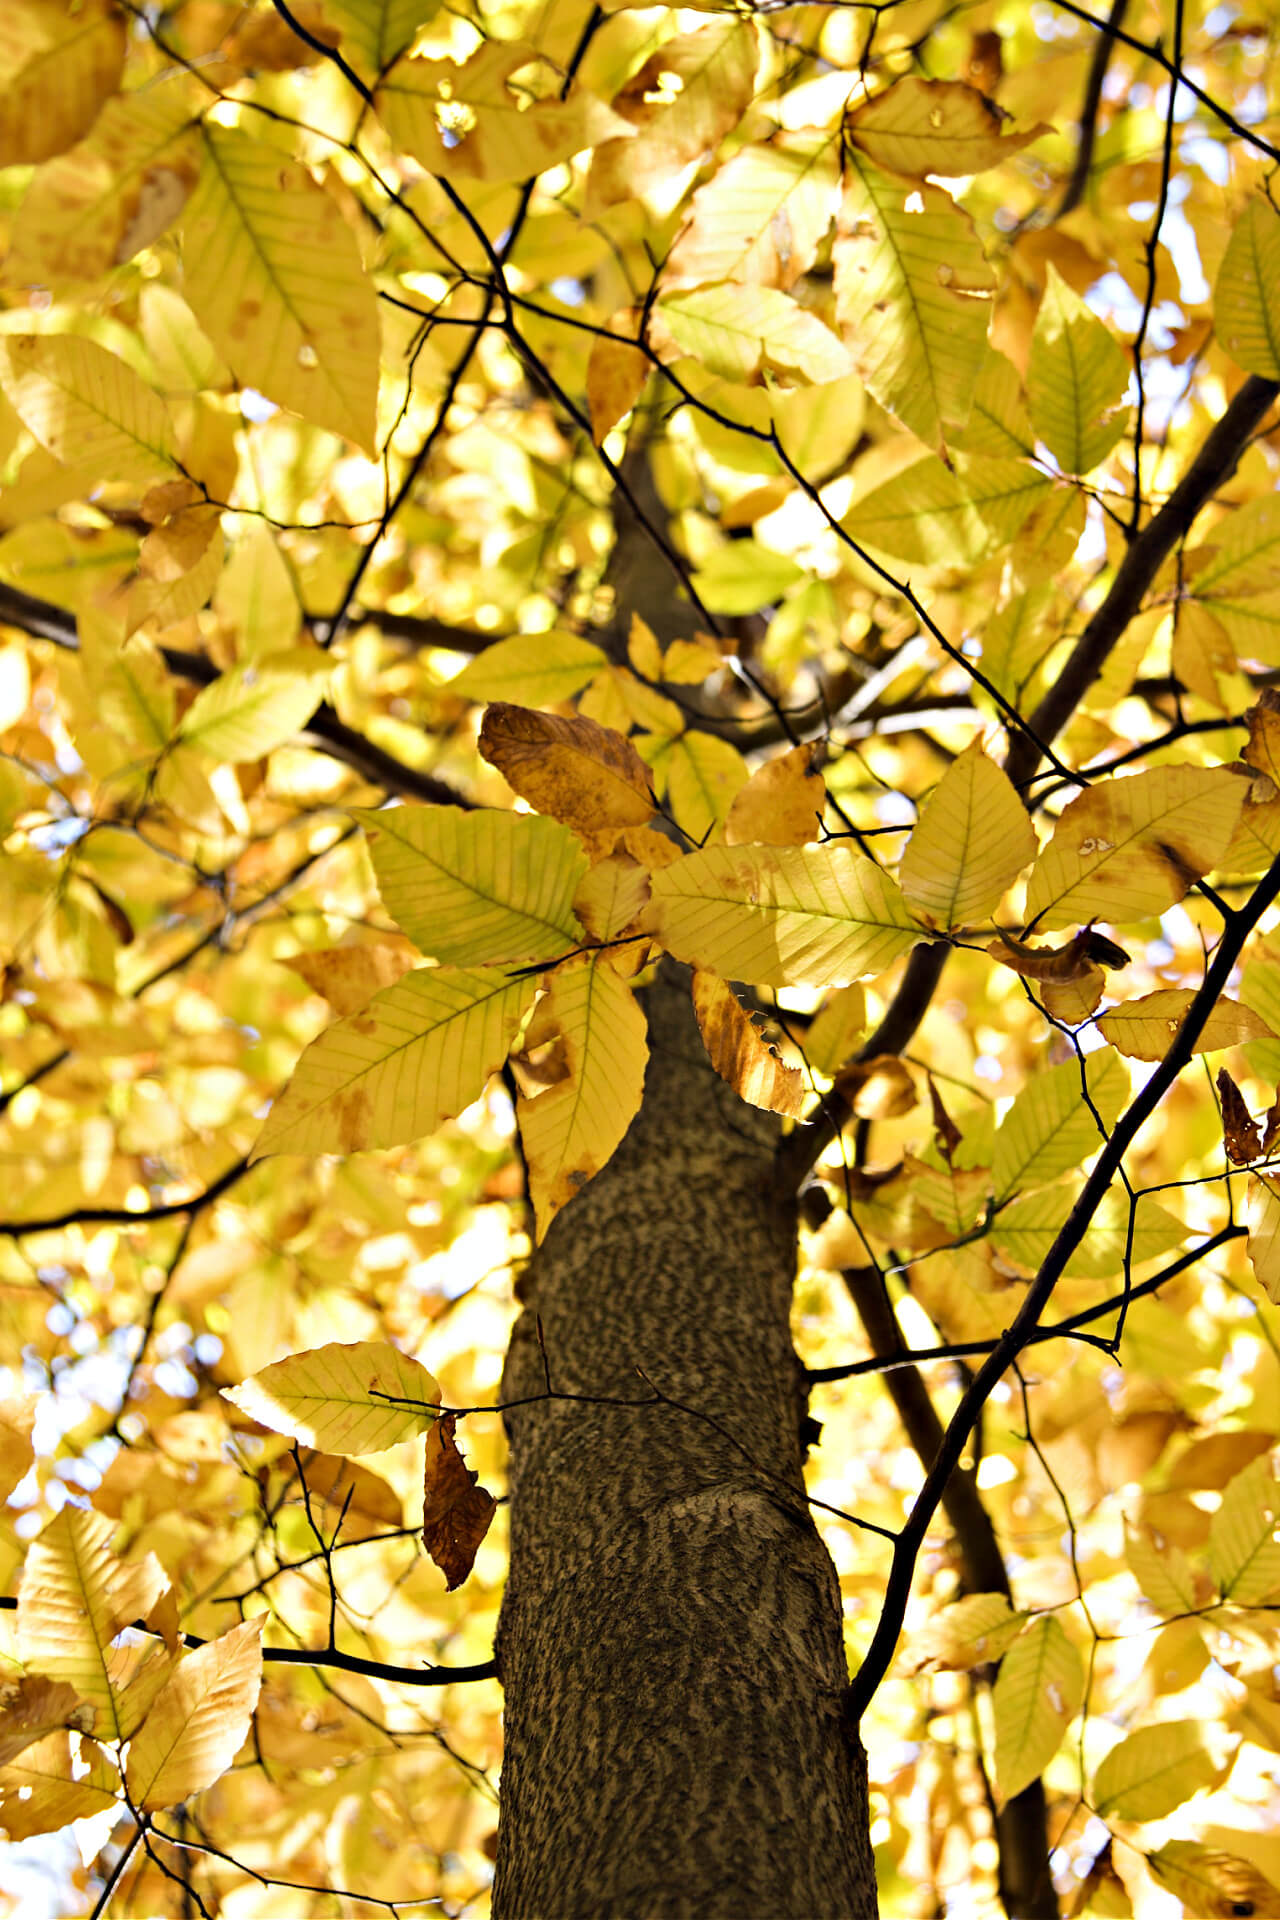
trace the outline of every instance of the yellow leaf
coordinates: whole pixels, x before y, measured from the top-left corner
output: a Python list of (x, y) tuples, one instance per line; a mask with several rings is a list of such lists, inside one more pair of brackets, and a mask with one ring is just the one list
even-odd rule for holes
[(361, 1342), (350, 1344), (332, 1344), (287, 1356), (233, 1388), (223, 1389), (223, 1396), (260, 1424), (325, 1452), (346, 1456), (379, 1452), (431, 1427), (442, 1397), (438, 1382), (417, 1360), (384, 1342)]
[(809, 269), (833, 219), (838, 182), (839, 133), (832, 128), (778, 131), (766, 143), (749, 145), (734, 153), (693, 197), (690, 217), (667, 256), (664, 281), (702, 284), (731, 282), (738, 287), (758, 284), (788, 290)]
[(1231, 1479), (1211, 1520), (1208, 1547), (1208, 1566), (1223, 1598), (1240, 1607), (1260, 1606), (1273, 1601), (1280, 1590), (1280, 1539), (1276, 1538), (1280, 1512), (1280, 1490), (1269, 1454), (1260, 1455)]
[(36, 1674), (0, 1685), (0, 1767), (6, 1766), (27, 1748), (62, 1728), (88, 1732), (94, 1723), (95, 1709), (88, 1703), (80, 1700), (74, 1687)]
[(422, 1137), (472, 1104), (506, 1055), (516, 1029), (536, 990), (535, 978), (510, 978), (502, 972), (441, 967), (415, 970), (374, 997), (363, 1011), (334, 1023), (306, 1048), (284, 1092), (275, 1101), (253, 1153), (256, 1160), (275, 1153), (346, 1153), (395, 1145)]
[(1250, 1176), (1245, 1204), (1245, 1216), (1248, 1226), (1247, 1252), (1255, 1277), (1270, 1299), (1280, 1305), (1280, 1181), (1260, 1175)]
[[(96, 279), (155, 241), (179, 214), (199, 176), (200, 139), (193, 122), (197, 89), (187, 75), (175, 74), (108, 100), (88, 137), (38, 170), (17, 213), (4, 277), (11, 283)], [(171, 290), (152, 285), (143, 289), (144, 301), (156, 293), (167, 296)]]
[(108, 0), (87, 0), (72, 9), (62, 0), (6, 0), (0, 15), (0, 72), (4, 77), (4, 91), (0, 95), (0, 167), (41, 162), (63, 151), (88, 131), (104, 102), (119, 85), (126, 55), (125, 18)]
[[(1099, 1017), (1097, 1025), (1110, 1043), (1126, 1056), (1150, 1062), (1164, 1059), (1196, 995), (1190, 990), (1164, 989), (1123, 1004)], [(1215, 1004), (1192, 1050), (1197, 1053), (1212, 1051), (1271, 1036), (1272, 1030), (1255, 1012), (1224, 995)]]
[(597, 148), (590, 173), (587, 208), (589, 217), (614, 204), (646, 199), (668, 211), (681, 187), (680, 171), (716, 150), (725, 134), (736, 125), (754, 94), (759, 44), (753, 20), (722, 16), (664, 40), (631, 83), (632, 88), (670, 76), (679, 88), (645, 116), (642, 126)]
[(635, 308), (623, 308), (612, 317), (605, 331), (595, 336), (588, 361), (586, 375), (586, 391), (593, 439), (598, 446), (610, 431), (634, 407), (647, 381), (652, 365), (649, 355), (632, 343), (640, 325), (640, 315)]
[(803, 1107), (804, 1092), (803, 1077), (798, 1069), (785, 1065), (761, 1034), (728, 985), (718, 975), (695, 971), (691, 979), (695, 1014), (707, 1053), (718, 1074), (749, 1104), (796, 1118)]
[(847, 152), (844, 194), (833, 251), (837, 311), (856, 366), (873, 396), (936, 453), (945, 454), (949, 427), (964, 425), (987, 349), (987, 327), (995, 281), (969, 215), (935, 186), (907, 188), (852, 151)]
[(867, 1021), (865, 991), (859, 983), (840, 989), (825, 1000), (804, 1037), (804, 1052), (809, 1063), (821, 1073), (832, 1075), (848, 1060), (865, 1029)]
[(411, 947), (384, 942), (356, 945), (319, 950), (287, 957), (281, 963), (298, 974), (315, 991), (323, 995), (340, 1016), (359, 1012), (377, 991), (394, 984), (415, 964)]
[(1197, 878), (1218, 865), (1230, 841), (1247, 791), (1246, 783), (1227, 770), (1165, 765), (1126, 779), (1110, 778), (1083, 792), (1062, 811), (1053, 837), (1041, 853), (1028, 884), (1027, 920), (1046, 930), (1099, 919), (1114, 923), (1146, 919), (1161, 913), (1183, 897)]
[(380, 328), (376, 294), (336, 200), (312, 179), (307, 169), (272, 147), (206, 122), (200, 181), (182, 220), (184, 291), (196, 318), (240, 381), (313, 423), (374, 452)]
[(700, 843), (725, 820), (748, 777), (746, 765), (740, 753), (729, 741), (697, 730), (668, 741), (661, 740), (651, 762), (658, 789), (676, 823), (688, 837)]
[(116, 1523), (101, 1514), (67, 1504), (34, 1541), (27, 1556), (19, 1598), (17, 1625), (20, 1656), (29, 1670), (66, 1683), (98, 1709), (98, 1727), (114, 1738), (121, 1732), (116, 1693), (128, 1668), (128, 1655), (113, 1651), (112, 1642), (135, 1619), (145, 1617), (169, 1582), (153, 1553), (131, 1562), (120, 1561), (111, 1550)]
[(607, 656), (600, 647), (571, 633), (552, 630), (531, 634), (521, 634), (490, 645), (447, 684), (449, 692), (480, 704), (510, 697), (529, 708), (553, 705), (569, 700), (609, 665)]
[(354, 52), (367, 71), (379, 74), (413, 43), (419, 25), (430, 19), (436, 10), (437, 0), (323, 0), (323, 10), (341, 30), (343, 52)]
[(531, 42), (495, 39), (483, 44), (463, 63), (406, 56), (395, 63), (376, 90), (376, 109), (393, 140), (431, 172), (445, 177), (495, 183), (532, 179), (576, 153), (607, 140), (631, 137), (632, 125), (579, 85), (568, 84), (564, 95), (531, 102), (510, 79), (516, 71), (545, 59)]
[(959, 82), (933, 81), (911, 76), (902, 78), (846, 115), (845, 135), (881, 169), (923, 182), (928, 175), (946, 178), (972, 175), (1002, 162), (1053, 129), (1042, 122), (1021, 133), (1005, 133), (1006, 117), (981, 91)]
[(575, 944), (582, 935), (571, 904), (588, 863), (575, 834), (555, 820), (493, 810), (464, 811), (449, 807), (416, 806), (352, 812), (363, 825), (383, 905), (424, 954), (457, 965), (555, 959)]
[(1039, 1776), (1057, 1753), (1067, 1728), (1083, 1697), (1084, 1678), (1080, 1655), (1055, 1616), (1036, 1618), (1002, 1658), (993, 1693), (995, 1728), (995, 1780), (997, 1803), (1003, 1806)]
[[(1280, 1890), (1247, 1859), (1194, 1840), (1171, 1840), (1145, 1859), (1153, 1878), (1182, 1902), (1189, 1920), (1231, 1920), (1231, 1916), (1250, 1915), (1255, 1920), (1276, 1920), (1280, 1913)], [(1246, 1845), (1253, 1836), (1242, 1833), (1239, 1838)]]
[(985, 754), (976, 739), (951, 764), (925, 807), (906, 845), (898, 875), (906, 903), (921, 917), (946, 930), (990, 917), (1024, 866), (1035, 858), (1038, 844), (1024, 807), (1006, 775)]
[(128, 1748), (125, 1779), (131, 1805), (143, 1811), (154, 1811), (173, 1806), (212, 1785), (230, 1765), (249, 1730), (260, 1689), (262, 1670), (262, 1617), (243, 1622), (210, 1643), (181, 1657), (164, 1683)]
[(301, 613), (292, 576), (276, 539), (264, 523), (254, 520), (241, 528), (216, 584), (212, 602), (217, 615), (235, 634), (241, 659), (255, 658), (296, 645), (301, 627)]
[(644, 923), (669, 952), (698, 968), (759, 985), (840, 985), (881, 972), (922, 937), (891, 877), (843, 842), (829, 842), (820, 847), (768, 848), (711, 848), (686, 856), (652, 877), (652, 899)]
[(1280, 216), (1268, 202), (1254, 197), (1234, 224), (1218, 274), (1214, 295), (1214, 331), (1221, 346), (1241, 368), (1273, 380), (1280, 377)]
[(1094, 1808), (1101, 1817), (1133, 1821), (1159, 1820), (1220, 1779), (1223, 1771), (1206, 1748), (1204, 1730), (1197, 1721), (1168, 1721), (1142, 1728), (1124, 1739), (1108, 1753), (1096, 1770), (1092, 1797)]
[(538, 1012), (558, 1035), (564, 1047), (565, 1077), (533, 1099), (520, 1099), (517, 1112), (540, 1240), (555, 1216), (610, 1159), (639, 1108), (648, 1056), (645, 1019), (628, 986), (612, 968), (587, 955), (570, 960), (548, 978), (548, 1002)]
[(900, 1662), (905, 1672), (912, 1674), (940, 1671), (961, 1671), (998, 1660), (1022, 1633), (1029, 1616), (1013, 1610), (1007, 1597), (999, 1593), (971, 1594), (940, 1609), (904, 1649)]
[(154, 645), (138, 636), (125, 638), (120, 621), (96, 608), (88, 608), (79, 616), (81, 659), (97, 717), (143, 755), (156, 756), (165, 748), (173, 728), (175, 701), (173, 681)]
[(1066, 474), (1087, 474), (1103, 460), (1128, 427), (1129, 408), (1118, 409), (1132, 372), (1130, 360), (1104, 321), (1092, 312), (1050, 264), (1047, 284), (1034, 331), (1028, 368), (1028, 399), (1034, 428)]
[(649, 873), (646, 867), (626, 853), (605, 856), (594, 864), (580, 882), (573, 899), (573, 909), (591, 939), (602, 942), (614, 939), (636, 921), (649, 897)]
[(0, 1769), (0, 1822), (8, 1841), (14, 1843), (67, 1826), (72, 1822), (106, 1812), (119, 1801), (120, 1783), (115, 1765), (98, 1742), (81, 1738), (74, 1753), (68, 1733), (59, 1731), (25, 1750), (16, 1761)]
[(1174, 1541), (1164, 1540), (1158, 1544), (1149, 1531), (1126, 1530), (1126, 1561), (1144, 1596), (1158, 1612), (1172, 1617), (1193, 1611), (1197, 1604), (1195, 1577), (1187, 1557)]
[(316, 647), (303, 646), (265, 655), (226, 672), (200, 691), (183, 716), (178, 731), (177, 739), (212, 758), (241, 762), (261, 757), (291, 739), (316, 710), (336, 662)]
[(93, 485), (105, 478), (118, 483), (138, 484), (172, 471), (174, 458), (173, 427), (162, 400), (122, 361), (91, 340), (72, 334), (8, 334), (0, 336), (0, 388), (32, 434), (51, 454), (75, 470), (93, 473)]
[(733, 800), (725, 822), (725, 840), (728, 845), (751, 843), (774, 845), (802, 844), (818, 839), (826, 803), (826, 790), (820, 771), (825, 751), (820, 743), (798, 745), (758, 766)]
[(31, 1434), (39, 1401), (38, 1396), (15, 1393), (7, 1396), (0, 1406), (0, 1499), (5, 1499), (25, 1476), (33, 1461)]
[(570, 826), (590, 832), (605, 826), (644, 825), (656, 810), (647, 769), (628, 738), (581, 715), (570, 717), (543, 715), (503, 702), (494, 702), (486, 709), (479, 742), (481, 755), (503, 774), (511, 788), (531, 805)]

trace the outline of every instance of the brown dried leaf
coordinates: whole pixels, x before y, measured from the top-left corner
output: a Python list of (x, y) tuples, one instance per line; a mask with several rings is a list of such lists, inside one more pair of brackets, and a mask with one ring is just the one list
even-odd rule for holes
[(456, 1416), (448, 1413), (435, 1422), (426, 1435), (424, 1484), (423, 1545), (433, 1561), (445, 1575), (447, 1589), (452, 1591), (463, 1582), (471, 1570), (477, 1550), (490, 1525), (496, 1505), (493, 1496), (477, 1484), (477, 1474), (466, 1466), (454, 1440)]
[(1237, 1165), (1247, 1164), (1261, 1157), (1263, 1150), (1257, 1123), (1251, 1117), (1240, 1090), (1229, 1072), (1224, 1068), (1219, 1070), (1217, 1084), (1222, 1107), (1224, 1142), (1227, 1155)]
[(837, 1074), (834, 1084), (836, 1091), (847, 1099), (854, 1116), (866, 1119), (884, 1119), (899, 1116), (915, 1106), (917, 1099), (916, 1087), (909, 1070), (897, 1055), (885, 1054), (852, 1065)]
[(691, 979), (694, 1009), (706, 1051), (717, 1073), (749, 1104), (793, 1117), (799, 1116), (803, 1101), (803, 1080), (800, 1070), (785, 1065), (766, 1042), (730, 988), (717, 974), (695, 970)]
[(478, 743), (481, 755), (504, 775), (512, 789), (532, 806), (577, 830), (595, 834), (601, 827), (644, 825), (658, 809), (650, 788), (650, 774), (628, 738), (581, 715), (563, 717), (496, 701), (487, 707)]
[[(1193, 1840), (1174, 1840), (1147, 1857), (1147, 1865), (1155, 1880), (1182, 1901), (1187, 1914), (1202, 1920), (1226, 1920), (1227, 1916), (1250, 1915), (1256, 1920), (1273, 1920), (1280, 1915), (1280, 1891), (1248, 1860)], [(1241, 1834), (1242, 1842), (1251, 1836)]]
[(1033, 947), (1002, 931), (997, 940), (989, 944), (987, 951), (996, 960), (1027, 978), (1061, 984), (1086, 982), (1098, 968), (1116, 969), (1129, 964), (1129, 954), (1114, 941), (1087, 926), (1060, 947)]
[(962, 1137), (960, 1130), (947, 1112), (931, 1074), (927, 1081), (933, 1118), (935, 1137), (939, 1150), (945, 1159), (950, 1162), (955, 1148), (960, 1144)]

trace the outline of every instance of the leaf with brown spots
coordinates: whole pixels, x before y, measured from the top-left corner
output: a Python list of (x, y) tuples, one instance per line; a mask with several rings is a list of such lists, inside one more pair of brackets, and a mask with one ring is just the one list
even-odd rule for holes
[(1238, 1086), (1228, 1071), (1224, 1068), (1219, 1070), (1217, 1084), (1222, 1110), (1225, 1151), (1229, 1159), (1237, 1165), (1245, 1165), (1261, 1157), (1263, 1150), (1258, 1125), (1251, 1116)]
[(416, 955), (408, 942), (379, 941), (300, 953), (281, 962), (300, 976), (313, 991), (323, 996), (340, 1016), (360, 1011), (378, 991), (396, 983), (414, 966)]
[(478, 1548), (489, 1527), (497, 1504), (491, 1494), (478, 1484), (478, 1474), (466, 1466), (455, 1443), (456, 1414), (444, 1414), (425, 1436), (423, 1543), (428, 1555), (444, 1574), (448, 1591), (457, 1588), (471, 1571)]
[(1127, 922), (1155, 917), (1182, 899), (1195, 880), (1221, 863), (1246, 797), (1246, 784), (1226, 769), (1162, 765), (1127, 779), (1114, 778), (1086, 790), (1064, 809), (1051, 842), (1042, 851), (1027, 886), (1027, 922), (1048, 929), (1096, 919)]
[(786, 1065), (766, 1041), (727, 984), (717, 974), (695, 970), (692, 976), (692, 991), (695, 1014), (707, 1053), (717, 1073), (749, 1104), (792, 1117), (799, 1115), (803, 1101), (803, 1082), (800, 1070)]
[(333, 1024), (308, 1046), (285, 1090), (276, 1100), (253, 1152), (255, 1160), (276, 1153), (351, 1152), (400, 1144), (430, 1133), (445, 1119), (455, 1117), (482, 1093), (487, 1077), (502, 1064), (522, 1016), (536, 993), (536, 976), (509, 976), (498, 969), (419, 968), (374, 996), (365, 1009)]
[(603, 828), (644, 825), (657, 810), (650, 786), (650, 774), (628, 738), (581, 715), (567, 717), (543, 713), (497, 701), (486, 709), (479, 740), (480, 754), (504, 776), (513, 790), (534, 808), (588, 834)]

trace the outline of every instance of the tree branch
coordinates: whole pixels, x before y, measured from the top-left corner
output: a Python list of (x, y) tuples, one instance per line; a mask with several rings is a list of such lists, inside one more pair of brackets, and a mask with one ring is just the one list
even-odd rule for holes
[(1191, 1058), (1195, 1044), (1223, 991), (1257, 921), (1280, 895), (1280, 861), (1276, 860), (1246, 906), (1231, 915), (1194, 999), (1164, 1059), (1117, 1124), (1011, 1324), (972, 1379), (946, 1429), (943, 1442), (896, 1543), (881, 1615), (867, 1656), (846, 1697), (845, 1714), (855, 1728), (886, 1672), (898, 1642), (918, 1554), (949, 1478), (995, 1384), (1034, 1337), (1040, 1316), (1071, 1256), (1087, 1233), (1102, 1199), (1121, 1170), (1126, 1152)]

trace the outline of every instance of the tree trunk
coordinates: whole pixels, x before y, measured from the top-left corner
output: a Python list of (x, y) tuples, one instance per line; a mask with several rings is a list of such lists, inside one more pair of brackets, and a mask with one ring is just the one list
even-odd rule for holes
[(499, 1920), (749, 1920), (871, 1920), (876, 1912), (864, 1755), (848, 1743), (838, 1715), (846, 1678), (838, 1582), (806, 1505), (801, 1471), (806, 1395), (788, 1327), (795, 1258), (795, 1208), (772, 1185), (775, 1123), (743, 1105), (710, 1069), (688, 1006), (687, 973), (668, 967), (648, 996), (651, 1055), (643, 1107), (613, 1161), (556, 1220), (531, 1265), (504, 1375), (503, 1400), (536, 1398), (506, 1415), (511, 1445), (511, 1560), (496, 1649), (506, 1696), (506, 1751), (494, 1905)]

